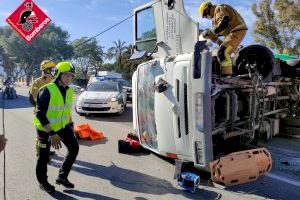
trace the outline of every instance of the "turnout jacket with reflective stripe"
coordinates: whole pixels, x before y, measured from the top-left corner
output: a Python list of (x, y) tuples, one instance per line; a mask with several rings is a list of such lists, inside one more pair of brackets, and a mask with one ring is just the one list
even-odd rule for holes
[[(37, 113), (34, 118), (34, 125), (38, 130), (45, 131), (43, 126), (50, 122), (51, 129), (56, 132), (64, 128), (68, 124), (70, 123), (71, 113), (73, 98), (73, 91), (70, 87), (64, 88), (60, 87), (57, 82), (53, 82), (55, 83), (50, 83), (44, 86), (41, 96), (47, 96), (39, 100), (38, 98)], [(47, 110), (44, 108), (47, 104)], [(44, 118), (44, 113), (46, 117), (46, 121)], [(47, 102), (43, 102), (48, 100), (48, 106)], [(48, 98), (48, 93), (49, 95), (49, 101)]]

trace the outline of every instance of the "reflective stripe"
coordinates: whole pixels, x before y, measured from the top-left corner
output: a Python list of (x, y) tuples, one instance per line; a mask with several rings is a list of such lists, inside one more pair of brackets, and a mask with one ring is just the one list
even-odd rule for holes
[(50, 106), (48, 107), (48, 111), (63, 111), (65, 109), (71, 109), (72, 107), (72, 105), (67, 104), (64, 106)]
[(37, 141), (37, 147), (42, 148), (46, 148), (47, 146), (47, 144), (39, 143), (41, 142)]
[[(72, 108), (73, 98), (73, 91), (70, 87), (66, 92), (65, 101), (59, 89), (55, 83), (51, 83), (46, 85), (46, 86), (49, 91), (50, 95), (50, 99), (48, 109), (46, 115), (47, 119), (49, 120), (51, 129), (55, 131), (58, 131), (65, 127), (70, 121)], [(45, 130), (43, 126), (40, 122), (38, 118), (35, 115), (34, 122), (35, 125), (38, 130), (46, 131)]]
[(69, 116), (64, 116), (61, 118), (48, 118), (48, 119), (51, 124), (61, 122), (67, 120), (71, 119), (70, 118)]

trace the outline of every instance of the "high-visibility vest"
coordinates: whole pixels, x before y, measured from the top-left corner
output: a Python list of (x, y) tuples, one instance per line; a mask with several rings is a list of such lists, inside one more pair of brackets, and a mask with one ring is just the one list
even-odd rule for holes
[[(63, 97), (59, 89), (56, 84), (52, 82), (44, 86), (48, 88), (48, 90), (50, 94), (50, 99), (48, 109), (46, 115), (47, 119), (49, 120), (51, 129), (56, 132), (62, 129), (68, 124), (70, 123), (71, 112), (73, 99), (73, 91), (70, 87), (66, 92), (65, 103)], [(34, 124), (37, 129), (42, 131), (46, 131), (45, 129), (35, 114), (34, 120)]]

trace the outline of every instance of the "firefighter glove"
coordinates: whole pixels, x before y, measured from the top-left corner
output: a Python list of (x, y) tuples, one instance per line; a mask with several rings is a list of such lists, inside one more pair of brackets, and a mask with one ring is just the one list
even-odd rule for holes
[(212, 38), (213, 33), (212, 32), (211, 30), (204, 30), (202, 33), (203, 38), (208, 39)]

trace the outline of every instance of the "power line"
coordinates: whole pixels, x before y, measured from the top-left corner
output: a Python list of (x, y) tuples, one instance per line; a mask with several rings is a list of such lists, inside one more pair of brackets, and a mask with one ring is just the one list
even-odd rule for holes
[(126, 21), (135, 15), (133, 14), (125, 18), (119, 22), (107, 28), (99, 33), (92, 37), (91, 37), (85, 41), (73, 47), (76, 48), (87, 43), (88, 42), (102, 34), (112, 29), (117, 26)]
[[(74, 48), (78, 48), (80, 46), (85, 44), (95, 38), (110, 30), (124, 22), (133, 17), (136, 14), (132, 14), (130, 15), (117, 23), (105, 29), (99, 33), (94, 36), (93, 36), (81, 43), (75, 46), (74, 47)], [(154, 2), (150, 5), (149, 6), (149, 7), (161, 1), (159, 0), (158, 0)]]

